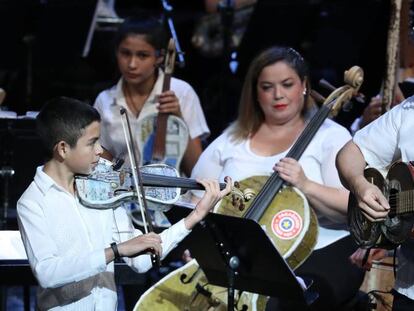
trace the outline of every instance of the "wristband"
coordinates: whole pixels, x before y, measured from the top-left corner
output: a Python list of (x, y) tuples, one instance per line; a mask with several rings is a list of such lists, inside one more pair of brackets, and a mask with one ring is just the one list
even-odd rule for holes
[(121, 257), (118, 250), (117, 244), (114, 242), (110, 244), (110, 246), (113, 251), (115, 258), (116, 259), (122, 258)]

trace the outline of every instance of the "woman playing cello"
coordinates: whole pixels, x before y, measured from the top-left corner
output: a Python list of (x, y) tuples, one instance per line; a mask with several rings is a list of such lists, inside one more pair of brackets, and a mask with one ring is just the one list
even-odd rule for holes
[[(349, 263), (348, 258), (356, 248), (346, 230), (346, 216), (348, 193), (341, 185), (335, 165), (335, 157), (337, 152), (351, 137), (346, 129), (330, 120), (325, 120), (303, 154), (299, 161), (285, 157), (292, 146), (307, 124), (310, 106), (309, 95), (309, 78), (305, 62), (301, 55), (292, 48), (272, 47), (259, 54), (251, 64), (243, 86), (237, 120), (203, 152), (192, 172), (192, 177), (224, 178), (227, 174), (238, 180), (259, 175), (269, 175), (273, 169), (279, 173), (280, 177), (302, 192), (318, 216), (319, 226), (319, 235), (315, 249), (311, 256), (295, 271), (296, 275), (310, 277), (314, 282), (314, 289), (319, 292), (319, 299), (309, 308), (313, 310), (331, 310), (344, 304), (356, 294), (362, 281), (363, 273)], [(267, 309), (272, 310), (298, 310), (292, 302), (270, 299)]]

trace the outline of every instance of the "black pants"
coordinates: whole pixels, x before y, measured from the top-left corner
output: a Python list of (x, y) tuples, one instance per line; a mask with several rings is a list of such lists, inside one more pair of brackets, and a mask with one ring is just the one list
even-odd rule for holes
[(298, 307), (297, 303), (282, 299), (270, 298), (265, 311), (308, 310), (316, 310), (320, 311), (329, 310), (339, 310), (348, 302), (352, 300), (358, 292), (364, 277), (364, 271), (351, 264), (348, 257), (358, 248), (350, 236), (348, 236), (322, 249), (313, 252), (309, 258), (295, 271), (296, 275), (312, 279), (314, 283), (310, 289), (319, 293), (319, 297), (309, 308)]
[(400, 294), (394, 290), (393, 293), (394, 297), (392, 310), (395, 311), (410, 311), (414, 310), (414, 300), (412, 300), (409, 298), (401, 294)]

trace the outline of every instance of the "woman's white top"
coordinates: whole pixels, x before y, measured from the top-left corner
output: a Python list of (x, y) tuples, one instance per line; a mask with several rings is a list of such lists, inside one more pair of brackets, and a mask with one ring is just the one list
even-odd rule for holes
[[(235, 181), (240, 181), (249, 177), (265, 175), (270, 176), (273, 172), (273, 167), (280, 159), (284, 158), (290, 149), (278, 154), (271, 156), (261, 156), (254, 153), (250, 147), (250, 138), (236, 143), (229, 135), (229, 131), (227, 130), (208, 146), (199, 159), (192, 172), (192, 178), (205, 178), (218, 179), (223, 182), (225, 176), (230, 176)], [(337, 153), (342, 146), (351, 139), (349, 132), (343, 127), (331, 120), (327, 119), (323, 123), (299, 160), (306, 176), (311, 180), (327, 186), (342, 188), (335, 165), (335, 158)], [(319, 236), (316, 248), (321, 248), (348, 234), (345, 230), (346, 225), (335, 223), (322, 215), (317, 214), (319, 222), (320, 228)], [(203, 192), (197, 191), (192, 191), (195, 195), (200, 197)]]

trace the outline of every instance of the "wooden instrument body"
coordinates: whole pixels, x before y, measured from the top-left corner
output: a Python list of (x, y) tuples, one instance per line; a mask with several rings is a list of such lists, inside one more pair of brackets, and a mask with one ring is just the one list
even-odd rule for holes
[(359, 246), (365, 248), (378, 247), (391, 249), (402, 243), (411, 233), (414, 221), (414, 192), (413, 190), (414, 186), (413, 169), (411, 165), (401, 162), (396, 162), (390, 168), (385, 179), (377, 169), (369, 168), (364, 171), (365, 178), (370, 182), (376, 185), (383, 193), (389, 202), (391, 208), (390, 212), (384, 221), (380, 222), (370, 222), (362, 213), (354, 196), (350, 194), (348, 209), (348, 224), (352, 235)]

